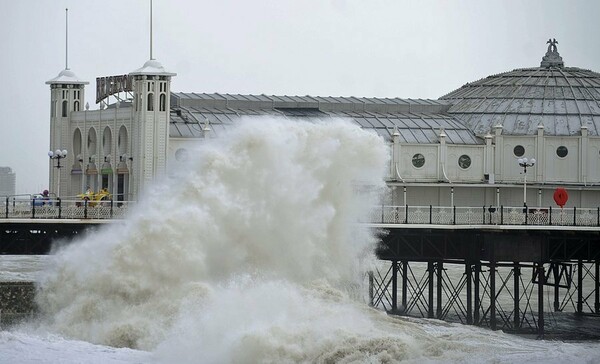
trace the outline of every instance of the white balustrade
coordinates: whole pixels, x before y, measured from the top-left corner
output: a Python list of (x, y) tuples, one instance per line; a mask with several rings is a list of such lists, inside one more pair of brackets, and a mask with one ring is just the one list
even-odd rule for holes
[(531, 225), (548, 226), (552, 225), (559, 226), (600, 226), (600, 208), (553, 208), (547, 207), (523, 209), (525, 207), (502, 207), (492, 206), (468, 207), (420, 206), (393, 206), (383, 205), (373, 209), (370, 214), (370, 220), (366, 223), (405, 224), (468, 225)]

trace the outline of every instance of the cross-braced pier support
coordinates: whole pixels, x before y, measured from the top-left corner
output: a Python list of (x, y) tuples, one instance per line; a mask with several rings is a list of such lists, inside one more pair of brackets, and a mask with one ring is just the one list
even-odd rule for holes
[(513, 332), (534, 334), (540, 337), (566, 330), (561, 327), (565, 314), (571, 313), (583, 316), (600, 316), (600, 232), (590, 229), (552, 230), (511, 227), (483, 227), (464, 229), (442, 227), (438, 229), (402, 227), (389, 228), (383, 236), (376, 252), (382, 263), (370, 276), (371, 304), (394, 314), (440, 319)]
[[(592, 262), (512, 263), (472, 261), (468, 262), (448, 262), (440, 261), (418, 262), (403, 260), (390, 262), (387, 269), (385, 263), (369, 274), (371, 305), (385, 309), (392, 314), (438, 319), (472, 325), (488, 327), (493, 330), (501, 329), (507, 332), (533, 334), (542, 339), (548, 330), (552, 336), (558, 334), (552, 330), (557, 328), (554, 312), (570, 312), (574, 314), (599, 315), (599, 261)], [(575, 265), (575, 282), (570, 272)], [(547, 317), (551, 320), (548, 324)]]

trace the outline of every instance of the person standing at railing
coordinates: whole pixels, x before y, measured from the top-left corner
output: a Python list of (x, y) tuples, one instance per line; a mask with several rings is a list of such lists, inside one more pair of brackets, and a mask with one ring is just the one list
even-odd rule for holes
[(50, 199), (49, 192), (48, 190), (44, 190), (43, 192), (38, 195), (34, 195), (33, 200), (33, 205), (36, 206), (40, 206), (51, 205)]
[(49, 203), (50, 198), (49, 196), (49, 192), (48, 190), (44, 190), (42, 193), (42, 201), (43, 199), (42, 205), (50, 204)]

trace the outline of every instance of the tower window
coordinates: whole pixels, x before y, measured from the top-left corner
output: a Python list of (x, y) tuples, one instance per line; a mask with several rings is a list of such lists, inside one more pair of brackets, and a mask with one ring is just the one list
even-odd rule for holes
[(80, 105), (79, 101), (75, 101), (74, 104), (74, 111), (80, 111)]
[(163, 92), (161, 95), (160, 93), (159, 106), (159, 111), (166, 111), (166, 96)]
[(62, 117), (67, 117), (68, 113), (68, 102), (69, 101), (65, 100), (62, 103)]
[(147, 109), (148, 111), (152, 111), (154, 110), (153, 105), (154, 101), (153, 100), (153, 93), (149, 93), (147, 97), (147, 103), (148, 101)]

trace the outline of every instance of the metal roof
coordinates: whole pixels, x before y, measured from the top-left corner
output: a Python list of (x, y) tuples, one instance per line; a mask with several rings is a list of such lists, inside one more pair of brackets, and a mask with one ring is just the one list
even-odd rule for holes
[[(410, 112), (384, 112), (385, 108), (374, 108), (382, 111), (364, 111), (371, 108), (366, 105), (367, 99), (358, 99), (361, 103), (351, 100), (354, 98), (339, 98), (349, 102), (343, 107), (336, 107), (340, 104), (324, 107), (306, 107), (306, 104), (314, 104), (314, 100), (323, 99), (334, 104), (327, 98), (304, 96), (301, 101), (295, 101), (295, 107), (289, 106), (289, 96), (269, 96), (270, 101), (264, 100), (267, 96), (206, 94), (184, 94), (179, 93), (171, 95), (175, 100), (172, 104), (170, 130), (170, 137), (181, 138), (200, 138), (205, 136), (203, 129), (208, 120), (209, 131), (207, 137), (217, 137), (227, 129), (244, 118), (272, 116), (293, 120), (302, 119), (317, 121), (326, 121), (335, 118), (347, 119), (365, 129), (373, 130), (389, 142), (395, 129), (399, 131), (401, 143), (438, 143), (441, 130), (445, 131), (447, 144), (481, 144), (482, 142), (456, 118), (444, 112), (436, 112), (440, 105), (447, 109), (447, 103), (435, 100), (420, 100), (410, 109), (427, 110)], [(395, 105), (403, 104), (407, 109), (413, 100), (388, 99)], [(194, 106), (182, 106), (181, 99), (194, 99)], [(215, 99), (222, 103), (224, 99), (233, 101), (227, 103), (228, 108), (214, 103)], [(263, 98), (256, 101), (249, 101), (251, 97)], [(232, 104), (245, 107), (231, 107)], [(277, 105), (286, 105), (278, 108)], [(384, 99), (373, 99), (377, 101)]]
[(562, 59), (556, 50), (556, 42), (548, 41), (550, 45), (540, 67), (519, 69), (495, 75), (470, 83), (440, 98), (453, 104), (447, 112), (459, 119), (479, 136), (491, 133), (495, 125), (503, 125), (503, 134), (514, 135), (536, 135), (538, 125), (543, 125), (545, 135), (579, 135), (582, 126), (587, 126), (590, 135), (600, 135), (600, 74), (589, 70), (572, 67), (564, 67)]
[(189, 93), (179, 92), (171, 94), (171, 105), (178, 107), (205, 107), (232, 108), (317, 108), (323, 111), (361, 111), (384, 112), (424, 112), (443, 113), (448, 110), (450, 103), (443, 100), (387, 98), (339, 97), (271, 95), (249, 95), (210, 93)]

